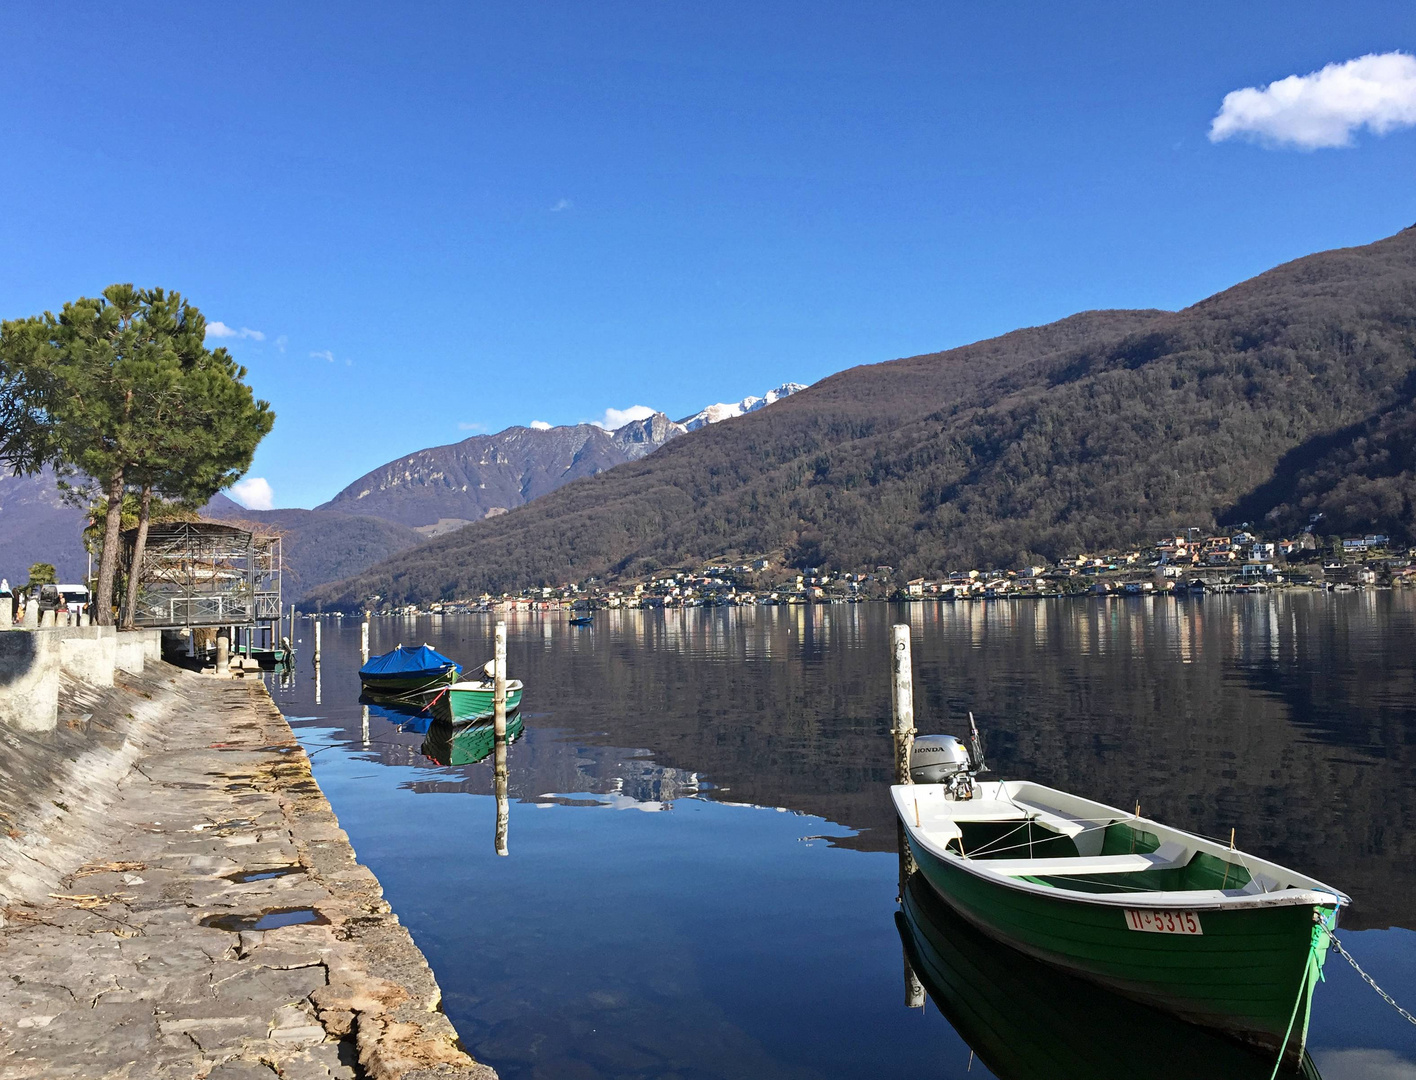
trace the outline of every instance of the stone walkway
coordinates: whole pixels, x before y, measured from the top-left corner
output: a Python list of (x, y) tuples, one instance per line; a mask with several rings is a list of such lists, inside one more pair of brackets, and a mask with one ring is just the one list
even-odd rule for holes
[[(104, 693), (100, 707), (130, 707), (126, 757), (108, 748), (100, 763), (64, 760), (74, 776), (59, 776), (44, 814), (32, 803), (0, 824), (0, 897), (10, 896), (0, 929), (0, 1078), (209, 1078), (220, 1080), (387, 1077), (495, 1080), (494, 1071), (471, 1062), (439, 1007), (440, 991), (419, 950), (390, 910), (372, 873), (358, 863), (288, 726), (258, 681), (219, 681), (160, 664)], [(87, 719), (82, 692), (69, 694), (70, 727)]]

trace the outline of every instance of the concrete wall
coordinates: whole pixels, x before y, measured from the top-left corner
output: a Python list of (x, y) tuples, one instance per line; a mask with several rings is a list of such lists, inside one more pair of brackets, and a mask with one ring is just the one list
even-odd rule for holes
[(112, 627), (89, 626), (26, 630), (22, 629), (0, 630), (0, 722), (25, 731), (52, 731), (56, 725), (60, 674), (64, 674), (95, 687), (113, 687), (115, 671), (142, 674), (147, 659), (161, 660), (161, 632), (156, 630), (118, 631)]
[(109, 687), (113, 685), (117, 648), (117, 633), (114, 627), (90, 626), (58, 629), (52, 632), (59, 639), (61, 666), (63, 672), (92, 686)]
[(52, 731), (56, 725), (60, 667), (61, 660), (59, 643), (52, 632), (13, 630), (0, 631), (0, 721), (16, 729), (30, 731)]

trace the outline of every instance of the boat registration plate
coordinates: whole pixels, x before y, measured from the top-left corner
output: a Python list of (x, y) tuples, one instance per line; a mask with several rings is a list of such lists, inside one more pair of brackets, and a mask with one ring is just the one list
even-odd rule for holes
[(1126, 909), (1125, 914), (1129, 930), (1159, 933), (1191, 935), (1203, 935), (1198, 913), (1191, 911), (1174, 911)]

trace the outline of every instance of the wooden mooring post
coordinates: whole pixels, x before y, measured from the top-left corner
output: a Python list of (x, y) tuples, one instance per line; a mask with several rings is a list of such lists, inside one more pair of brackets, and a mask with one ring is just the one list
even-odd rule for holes
[(509, 819), (507, 750), (506, 691), (507, 674), (506, 657), (506, 622), (498, 621), (495, 626), (494, 671), (494, 789), (497, 804), (495, 842), (496, 853), (501, 857), (509, 854), (507, 839)]
[[(910, 626), (906, 624), (895, 624), (892, 628), (891, 650), (892, 670), (892, 736), (894, 747), (896, 783), (911, 784), (910, 762), (915, 734)], [(924, 1007), (926, 1000), (925, 989), (913, 969), (907, 951), (902, 954), (906, 1006), (911, 1009)], [(899, 856), (899, 898), (902, 902), (907, 882), (916, 869), (907, 841), (903, 824), (897, 820), (897, 841)]]
[(892, 627), (892, 732), (894, 741), (896, 783), (911, 784), (910, 760), (915, 733), (910, 628), (907, 624), (897, 624)]
[(361, 662), (366, 664), (370, 656), (370, 626), (368, 617), (366, 613), (361, 623)]
[(322, 628), (322, 621), (318, 618), (313, 618), (313, 662), (317, 670), (321, 662)]

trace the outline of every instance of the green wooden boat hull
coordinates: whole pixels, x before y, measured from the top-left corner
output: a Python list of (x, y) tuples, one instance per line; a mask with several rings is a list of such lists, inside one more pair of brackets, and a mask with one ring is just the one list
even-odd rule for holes
[[(1189, 1024), (1001, 944), (964, 919), (938, 897), (921, 874), (913, 874), (902, 891), (902, 908), (896, 917), (908, 961), (936, 1006), (992, 1073), (1002, 1080), (1187, 1080), (1214, 1077), (1229, 1080), (1270, 1080), (1276, 1055), (1259, 1056), (1221, 1036)], [(1304, 1080), (1318, 1080), (1318, 1071), (1305, 1053), (1300, 1067)]]
[(1219, 1031), (1275, 1059), (1282, 1050), (1286, 1068), (1298, 1067), (1306, 1040), (1312, 996), (1328, 947), (1328, 935), (1314, 932), (1316, 915), (1330, 916), (1334, 909), (1307, 904), (1201, 912), (1202, 935), (1137, 932), (1128, 927), (1124, 909), (1014, 889), (961, 869), (931, 853), (910, 837), (910, 848), (920, 872), (946, 904), (985, 933), (1027, 955), (1046, 961), (1194, 1024)]
[[(494, 692), (490, 687), (474, 689), (463, 689), (454, 684), (434, 697), (431, 708), (434, 719), (448, 724), (462, 724), (494, 717)], [(522, 688), (519, 682), (508, 683), (506, 708), (509, 714), (519, 708), (522, 696)]]

